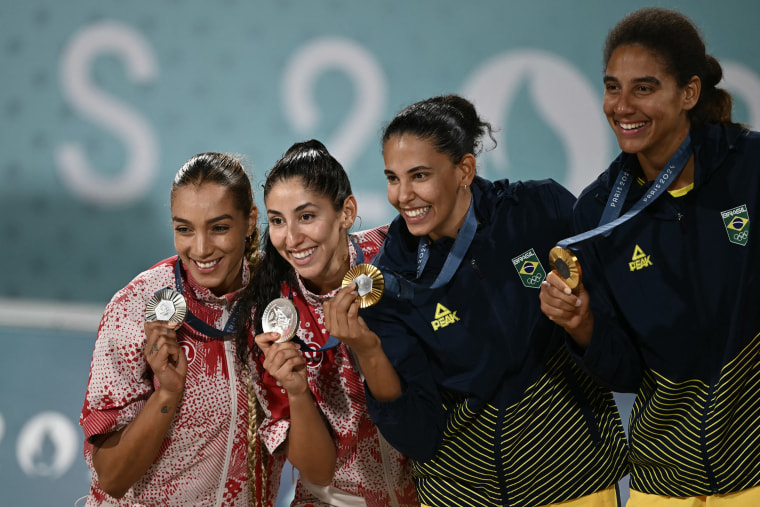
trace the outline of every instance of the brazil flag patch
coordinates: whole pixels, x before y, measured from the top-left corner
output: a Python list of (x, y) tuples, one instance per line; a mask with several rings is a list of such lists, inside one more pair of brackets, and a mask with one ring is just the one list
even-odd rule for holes
[(541, 283), (546, 278), (546, 273), (533, 249), (532, 248), (512, 259), (513, 264), (519, 275), (524, 286), (530, 288), (539, 288)]
[(732, 209), (720, 213), (727, 231), (730, 242), (743, 246), (747, 244), (750, 227), (750, 222), (746, 205), (742, 205)]

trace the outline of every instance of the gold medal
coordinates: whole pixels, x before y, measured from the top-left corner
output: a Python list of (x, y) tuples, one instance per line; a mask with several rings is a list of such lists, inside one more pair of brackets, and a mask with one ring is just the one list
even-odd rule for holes
[(580, 263), (575, 255), (570, 249), (566, 249), (558, 246), (556, 246), (550, 250), (549, 257), (550, 264), (552, 268), (558, 275), (562, 277), (570, 289), (573, 290), (581, 283), (582, 275)]
[(380, 270), (372, 264), (360, 264), (348, 270), (342, 282), (342, 287), (345, 287), (355, 281), (360, 302), (360, 307), (365, 308), (373, 305), (381, 299), (384, 291), (384, 279)]
[(180, 293), (169, 288), (165, 288), (155, 293), (147, 302), (145, 315), (146, 321), (169, 321), (179, 323), (183, 322), (187, 313), (187, 305), (184, 296)]
[(291, 300), (287, 298), (277, 298), (270, 302), (265, 309), (262, 315), (262, 328), (264, 332), (278, 332), (281, 336), (275, 343), (281, 343), (290, 340), (294, 337), (299, 325), (299, 315), (295, 306)]

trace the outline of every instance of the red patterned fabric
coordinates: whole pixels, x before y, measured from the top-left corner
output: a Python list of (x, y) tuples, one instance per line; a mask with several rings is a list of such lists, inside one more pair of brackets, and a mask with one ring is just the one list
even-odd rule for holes
[[(363, 381), (360, 375), (357, 362), (347, 345), (341, 344), (337, 347), (320, 353), (306, 353), (309, 386), (320, 409), (330, 426), (337, 449), (337, 465), (332, 487), (363, 498), (368, 507), (378, 507), (419, 505), (412, 479), (410, 462), (384, 440), (371, 420), (367, 411)], [(259, 380), (256, 384), (257, 394), (267, 416), (260, 430), (269, 451), (274, 453), (287, 437), (290, 424), (287, 392), (262, 368), (260, 359), (257, 365)], [(287, 296), (290, 291), (300, 316), (300, 326), (297, 332), (298, 337), (313, 349), (317, 349), (326, 343), (329, 336), (324, 325), (323, 301), (335, 295), (337, 290), (325, 295), (316, 295), (308, 291), (300, 280), (296, 287), (283, 286), (283, 296)], [(365, 262), (369, 262), (378, 251), (387, 232), (386, 226), (350, 235), (363, 251)], [(313, 496), (299, 480), (292, 506), (328, 505)], [(355, 265), (357, 253), (349, 242), (351, 265)]]
[[(235, 352), (234, 339), (212, 339), (193, 330), (185, 323), (178, 331), (178, 339), (188, 359), (188, 369), (183, 399), (157, 458), (143, 477), (134, 484), (122, 499), (116, 500), (101, 490), (92, 463), (92, 436), (122, 429), (134, 420), (157, 385), (150, 371), (143, 352), (146, 339), (143, 326), (146, 303), (155, 291), (165, 287), (176, 289), (174, 272), (177, 256), (165, 260), (139, 275), (114, 296), (106, 308), (100, 324), (91, 366), (89, 383), (80, 421), (86, 437), (83, 455), (94, 476), (86, 506), (109, 505), (160, 505), (173, 506), (252, 505), (247, 480), (247, 443), (248, 405), (245, 374)], [(183, 287), (189, 310), (200, 319), (220, 329), (226, 322), (235, 294), (217, 297), (183, 273)], [(269, 504), (274, 505), (283, 458), (269, 459), (273, 467), (269, 474)], [(243, 282), (247, 285), (249, 273), (246, 265), (243, 272)]]

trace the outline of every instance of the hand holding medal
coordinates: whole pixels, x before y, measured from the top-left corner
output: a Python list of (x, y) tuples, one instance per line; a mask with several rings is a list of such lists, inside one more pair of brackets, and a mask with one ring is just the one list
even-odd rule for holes
[(326, 327), (330, 334), (329, 341), (338, 344), (342, 342), (346, 344), (359, 354), (364, 350), (377, 344), (379, 339), (367, 326), (358, 314), (359, 308), (367, 308), (377, 303), (382, 298), (385, 288), (385, 280), (380, 270), (373, 265), (363, 263), (350, 268), (344, 276), (340, 290), (335, 297), (324, 302), (325, 322)]
[(280, 343), (291, 340), (294, 337), (299, 325), (299, 317), (297, 309), (291, 300), (287, 298), (277, 298), (270, 302), (265, 309), (262, 315), (262, 328), (264, 332), (277, 332), (282, 336), (274, 343)]
[(165, 288), (155, 293), (149, 300), (146, 305), (145, 317), (147, 322), (158, 321), (163, 321), (179, 323), (183, 322), (187, 314), (187, 305), (184, 296), (180, 293), (169, 288)]
[(687, 136), (682, 143), (663, 168), (655, 181), (638, 201), (634, 203), (626, 213), (620, 216), (621, 206), (615, 202), (625, 202), (631, 183), (635, 178), (626, 170), (620, 171), (608, 199), (597, 227), (561, 241), (550, 252), (550, 263), (554, 271), (563, 278), (571, 290), (575, 290), (581, 283), (581, 269), (577, 258), (569, 248), (573, 245), (579, 245), (602, 236), (608, 236), (614, 228), (633, 218), (661, 195), (667, 191), (670, 182), (675, 180), (688, 162), (692, 154), (690, 136)]
[[(284, 297), (280, 297), (273, 300), (266, 306), (262, 314), (261, 321), (263, 333), (255, 336), (256, 343), (263, 354), (262, 364), (266, 371), (289, 393), (303, 393), (309, 390), (306, 369), (306, 364), (301, 352), (298, 340), (291, 342), (295, 336), (300, 322), (300, 317), (297, 309), (292, 300)], [(277, 333), (281, 336), (275, 340), (267, 333)]]
[(344, 277), (341, 288), (343, 288), (355, 282), (361, 309), (374, 305), (381, 299), (385, 287), (384, 278), (380, 270), (372, 264), (358, 264), (348, 270)]
[(590, 307), (590, 298), (582, 283), (581, 276), (581, 268), (577, 258), (569, 249), (556, 246), (550, 252), (550, 262), (552, 270), (541, 284), (539, 297), (542, 311), (550, 320), (564, 328), (578, 345), (585, 348), (590, 341), (593, 330), (593, 314)]
[[(145, 316), (146, 344), (145, 352), (147, 361), (159, 380), (160, 384), (174, 391), (181, 392), (184, 386), (187, 363), (185, 356), (176, 338), (176, 330), (184, 321), (188, 313), (186, 300), (181, 293), (169, 288), (165, 288), (153, 294), (146, 304)], [(156, 322), (168, 323), (168, 327), (155, 325)], [(166, 371), (166, 362), (175, 368), (170, 368), (171, 372)]]
[(550, 250), (549, 259), (552, 270), (562, 278), (571, 290), (575, 290), (582, 282), (582, 272), (580, 264), (574, 253), (569, 248), (564, 248), (556, 246)]

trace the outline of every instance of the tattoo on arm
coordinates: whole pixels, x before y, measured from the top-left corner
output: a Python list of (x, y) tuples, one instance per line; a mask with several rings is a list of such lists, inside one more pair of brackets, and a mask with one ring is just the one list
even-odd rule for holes
[(169, 410), (168, 406), (164, 406), (161, 408), (161, 412), (164, 413), (168, 413), (169, 411)]
[(153, 355), (154, 353), (159, 351), (159, 349), (157, 343), (154, 343), (154, 345), (151, 350), (150, 353), (150, 355)]

